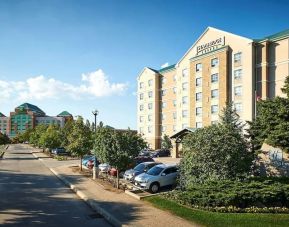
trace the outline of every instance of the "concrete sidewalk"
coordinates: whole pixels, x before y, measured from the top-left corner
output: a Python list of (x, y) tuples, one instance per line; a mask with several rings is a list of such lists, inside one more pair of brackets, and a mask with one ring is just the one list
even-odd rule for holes
[[(105, 217), (109, 222), (115, 226), (162, 226), (171, 227), (180, 226), (184, 227), (189, 226), (195, 226), (183, 219), (173, 215), (171, 213), (163, 211), (152, 206), (145, 202), (136, 200), (123, 192), (118, 191), (118, 192), (105, 189), (102, 185), (91, 179), (86, 177), (79, 173), (74, 171), (67, 164), (49, 169), (80, 197), (94, 209)], [(45, 157), (45, 154), (41, 153), (33, 152), (34, 156), (41, 158)], [(40, 160), (45, 164), (46, 160), (45, 158)]]

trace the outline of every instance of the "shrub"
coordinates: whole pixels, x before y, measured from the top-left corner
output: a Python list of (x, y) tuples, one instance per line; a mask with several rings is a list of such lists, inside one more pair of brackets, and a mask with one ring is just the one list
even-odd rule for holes
[(273, 212), (273, 213), (283, 209), (285, 210), (281, 212), (288, 212), (289, 204), (289, 179), (275, 179), (271, 178), (265, 180), (253, 178), (242, 182), (240, 181), (225, 180), (221, 181), (212, 181), (201, 184), (195, 184), (185, 191), (177, 190), (168, 193), (164, 195), (166, 198), (171, 199), (181, 204), (193, 207), (197, 207), (208, 210), (212, 210), (222, 212)]

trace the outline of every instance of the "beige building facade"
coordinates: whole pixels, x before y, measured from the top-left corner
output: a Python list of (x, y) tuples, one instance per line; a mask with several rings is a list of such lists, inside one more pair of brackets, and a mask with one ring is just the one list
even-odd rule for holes
[(138, 85), (138, 102), (137, 123), (138, 131), (147, 141), (152, 149), (158, 149), (161, 145), (161, 138), (165, 135), (171, 136), (185, 128), (198, 128), (207, 126), (219, 121), (219, 116), (227, 101), (232, 101), (242, 121), (251, 121), (255, 115), (255, 106), (256, 98), (268, 99), (281, 94), (281, 88), (287, 75), (289, 75), (289, 30), (258, 40), (250, 39), (217, 29), (208, 27), (176, 64), (157, 70), (146, 67), (139, 75), (137, 79)]

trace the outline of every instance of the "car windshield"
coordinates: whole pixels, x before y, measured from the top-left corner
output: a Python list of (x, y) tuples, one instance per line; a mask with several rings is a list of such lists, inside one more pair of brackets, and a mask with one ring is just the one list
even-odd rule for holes
[(143, 171), (145, 167), (145, 165), (141, 163), (142, 164), (137, 165), (134, 169), (134, 170), (139, 171)]
[(159, 175), (160, 173), (163, 169), (163, 168), (156, 166), (152, 168), (147, 172), (147, 174), (155, 176)]

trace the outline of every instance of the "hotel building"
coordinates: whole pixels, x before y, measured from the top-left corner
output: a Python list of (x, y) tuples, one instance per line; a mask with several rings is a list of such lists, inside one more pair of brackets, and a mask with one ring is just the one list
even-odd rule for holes
[(250, 39), (214, 28), (208, 27), (176, 64), (157, 70), (148, 67), (144, 68), (137, 78), (138, 88), (137, 95), (138, 99), (137, 122), (138, 132), (142, 134), (152, 149), (160, 149), (161, 139), (164, 135), (171, 136), (186, 128), (198, 128), (210, 125), (219, 121), (219, 115), (227, 101), (232, 101), (242, 121), (251, 121), (255, 115), (256, 97), (266, 99), (281, 95), (281, 89), (285, 79), (289, 74), (289, 30), (284, 31), (258, 40)]
[(16, 135), (24, 132), (30, 128), (35, 128), (39, 124), (51, 125), (52, 124), (58, 125), (62, 128), (67, 120), (73, 119), (72, 115), (66, 111), (64, 111), (58, 115), (54, 117), (55, 116), (48, 116), (38, 107), (29, 103), (25, 103), (17, 107), (16, 107), (14, 112), (10, 112), (10, 116), (6, 117), (4, 114), (0, 113), (0, 132), (7, 135), (11, 138), (15, 137)]

